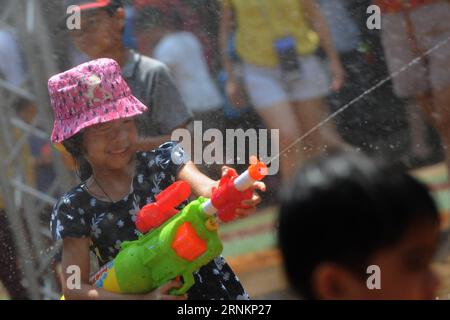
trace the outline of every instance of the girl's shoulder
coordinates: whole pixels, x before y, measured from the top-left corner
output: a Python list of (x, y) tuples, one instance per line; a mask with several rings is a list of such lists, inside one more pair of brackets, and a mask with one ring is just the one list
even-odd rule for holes
[(142, 170), (161, 171), (171, 171), (175, 176), (185, 163), (185, 153), (181, 146), (175, 142), (171, 141), (162, 144), (157, 148), (153, 150), (149, 151), (140, 151), (136, 153), (137, 160), (138, 164), (138, 171)]

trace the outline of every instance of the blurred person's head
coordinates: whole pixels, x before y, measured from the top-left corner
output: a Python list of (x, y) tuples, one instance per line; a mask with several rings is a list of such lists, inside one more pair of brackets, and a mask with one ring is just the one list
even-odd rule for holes
[[(335, 152), (328, 156), (322, 156), (306, 164), (294, 177), (291, 185), (284, 189), (279, 221), (279, 243), (284, 259), (286, 273), (292, 287), (302, 296), (307, 299), (433, 299), (438, 285), (437, 279), (431, 269), (431, 262), (438, 242), (439, 226), (439, 217), (437, 209), (426, 187), (407, 174), (386, 167), (376, 163), (361, 155), (350, 153)], [(380, 267), (381, 289), (369, 289), (368, 280), (375, 273), (367, 268), (373, 265)]]
[(160, 5), (162, 6), (147, 6), (141, 9), (136, 18), (134, 27), (136, 39), (137, 39), (139, 50), (144, 53), (151, 53), (153, 49), (163, 36), (172, 32), (183, 30), (183, 20), (180, 12), (176, 8)]
[(15, 111), (18, 116), (26, 123), (28, 124), (32, 124), (37, 115), (38, 111), (36, 104), (32, 101), (25, 98), (20, 98), (16, 101), (15, 106)]
[(80, 29), (76, 29), (70, 30), (70, 35), (78, 49), (93, 59), (105, 57), (111, 57), (111, 53), (125, 49), (122, 41), (125, 25), (125, 12), (121, 0), (68, 0), (66, 3), (66, 8), (72, 5), (76, 5), (80, 7), (81, 21)]

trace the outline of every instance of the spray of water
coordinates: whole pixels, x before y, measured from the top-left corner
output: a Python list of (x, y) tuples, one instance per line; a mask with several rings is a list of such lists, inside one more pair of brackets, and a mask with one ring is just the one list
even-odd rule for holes
[(346, 110), (351, 106), (389, 81), (395, 78), (406, 70), (420, 62), (424, 58), (434, 51), (437, 50), (448, 42), (450, 41), (450, 37), (440, 42), (425, 52), (420, 56), (417, 57), (410, 62), (399, 70), (391, 74), (387, 77), (383, 79), (373, 86), (365, 91), (360, 95), (352, 100), (348, 103), (341, 107), (309, 130), (290, 144), (276, 155), (268, 160), (267, 164), (268, 164), (280, 157), (285, 153), (291, 148), (306, 138), (312, 133), (334, 118), (338, 115)]

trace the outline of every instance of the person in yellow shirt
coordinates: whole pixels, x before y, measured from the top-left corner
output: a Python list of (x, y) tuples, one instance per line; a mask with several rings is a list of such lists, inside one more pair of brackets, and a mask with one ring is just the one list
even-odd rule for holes
[[(333, 45), (327, 25), (315, 0), (223, 0), (221, 21), (220, 40), (223, 63), (228, 76), (226, 90), (231, 102), (236, 106), (244, 106), (242, 89), (234, 72), (232, 63), (227, 53), (227, 45), (234, 28), (236, 40), (236, 51), (243, 63), (243, 79), (247, 93), (257, 112), (269, 129), (280, 129), (280, 150), (282, 150), (304, 134), (325, 118), (327, 114), (323, 99), (329, 92), (330, 88), (336, 91), (340, 89), (344, 81), (344, 72), (337, 53)], [(327, 146), (340, 146), (345, 145), (338, 136), (333, 126), (329, 124), (313, 132), (295, 147), (302, 151), (299, 159), (291, 153), (289, 157), (281, 157), (281, 174), (286, 179), (301, 160), (320, 152)], [(315, 54), (321, 45), (328, 57), (331, 75), (331, 83), (329, 78), (328, 71), (321, 59)]]
[[(441, 139), (447, 169), (450, 173), (450, 116), (449, 112), (450, 100), (450, 0), (374, 0), (374, 4), (380, 6), (382, 17), (381, 41), (383, 46), (386, 63), (390, 73), (402, 72), (392, 78), (392, 84), (395, 95), (403, 99), (407, 99), (413, 104), (420, 106), (430, 124), (437, 130)], [(405, 70), (401, 70), (407, 66)]]

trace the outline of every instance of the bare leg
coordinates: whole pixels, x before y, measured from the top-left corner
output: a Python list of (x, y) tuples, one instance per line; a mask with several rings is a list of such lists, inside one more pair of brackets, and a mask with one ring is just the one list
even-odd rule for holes
[[(428, 156), (431, 151), (430, 146), (428, 146), (425, 138), (427, 133), (426, 126), (426, 121), (428, 118), (431, 122), (432, 114), (432, 101), (427, 96), (422, 96), (414, 101), (410, 101), (408, 109), (408, 122), (410, 127), (411, 141), (411, 149), (413, 156), (421, 158)], [(425, 114), (427, 118), (423, 117)]]
[(295, 113), (292, 108), (291, 104), (287, 102), (283, 102), (272, 106), (260, 109), (256, 109), (259, 115), (269, 129), (279, 129), (279, 133), (280, 139), (279, 144), (280, 152), (283, 152), (279, 158), (281, 175), (284, 182), (293, 175), (292, 174), (301, 162), (300, 154), (294, 150), (295, 146), (284, 152), (282, 151), (300, 136), (300, 131), (297, 125)]
[(436, 122), (438, 118), (438, 111), (434, 106), (433, 95), (432, 97), (431, 93), (427, 93), (425, 94), (419, 95), (415, 97), (416, 102), (418, 103), (425, 115), (427, 120), (430, 121), (433, 126), (436, 126), (437, 124)]
[(294, 108), (298, 125), (302, 130), (302, 135), (309, 133), (299, 144), (305, 156), (308, 158), (312, 157), (330, 148), (352, 149), (352, 147), (346, 144), (339, 135), (336, 129), (333, 119), (328, 121), (316, 129), (315, 127), (329, 115), (321, 98), (312, 100), (294, 103)]

